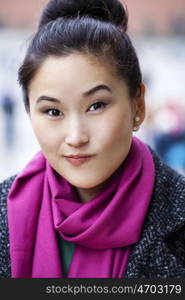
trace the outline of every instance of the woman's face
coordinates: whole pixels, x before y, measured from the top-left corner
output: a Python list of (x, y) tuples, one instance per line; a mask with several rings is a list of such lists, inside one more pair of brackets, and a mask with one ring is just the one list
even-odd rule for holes
[[(117, 169), (127, 156), (131, 143), (132, 134), (136, 109), (134, 103), (129, 98), (128, 89), (124, 81), (118, 78), (109, 65), (97, 60), (98, 59), (85, 55), (76, 53), (65, 57), (48, 57), (44, 62), (32, 80), (29, 87), (30, 117), (35, 134), (45, 156), (53, 168), (69, 182), (76, 187), (79, 191), (84, 189), (94, 191), (104, 183)], [(74, 165), (64, 157), (71, 155), (89, 155), (92, 157), (81, 164), (78, 159)]]

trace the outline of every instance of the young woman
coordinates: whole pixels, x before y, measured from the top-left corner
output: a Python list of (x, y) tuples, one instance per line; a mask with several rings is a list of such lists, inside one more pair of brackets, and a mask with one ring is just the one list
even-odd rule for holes
[(127, 14), (119, 0), (51, 0), (44, 9), (37, 32), (31, 41), (19, 73), (19, 81), (22, 86), (25, 106), (41, 149), (20, 173), (2, 182), (0, 186), (0, 277), (27, 277), (69, 277), (120, 278), (185, 277), (185, 178), (161, 162), (155, 153), (139, 139), (133, 137), (133, 131), (138, 130), (145, 117), (144, 87), (137, 57), (130, 39), (127, 34)]

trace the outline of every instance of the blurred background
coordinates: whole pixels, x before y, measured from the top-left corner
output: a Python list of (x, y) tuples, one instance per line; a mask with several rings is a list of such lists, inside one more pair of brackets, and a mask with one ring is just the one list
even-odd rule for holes
[[(163, 160), (181, 173), (185, 175), (185, 0), (159, 0), (151, 1), (141, 0), (137, 1), (133, 0), (125, 0), (129, 14), (129, 32), (136, 49), (140, 62), (144, 80), (146, 87), (146, 96), (147, 112), (146, 119), (139, 131), (135, 134), (155, 149)], [(17, 70), (23, 58), (29, 42), (36, 29), (41, 10), (48, 1), (46, 0), (34, 0), (30, 1), (20, 0), (0, 0), (0, 181), (19, 172), (40, 148), (34, 136), (29, 119), (24, 108), (21, 91), (17, 81)]]

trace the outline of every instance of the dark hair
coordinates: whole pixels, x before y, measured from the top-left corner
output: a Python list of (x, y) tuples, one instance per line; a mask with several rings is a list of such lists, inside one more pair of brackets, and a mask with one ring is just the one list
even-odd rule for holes
[(28, 90), (30, 82), (45, 59), (49, 56), (66, 56), (74, 52), (80, 52), (94, 55), (98, 57), (111, 58), (111, 60), (106, 60), (113, 62), (116, 68), (117, 73), (126, 81), (129, 89), (130, 97), (132, 98), (137, 96), (142, 81), (140, 68), (137, 56), (134, 48), (129, 37), (126, 32), (127, 30), (128, 16), (126, 10), (119, 0), (50, 0), (44, 9), (39, 23), (37, 32), (32, 39), (29, 46), (24, 60), (19, 70), (18, 77), (19, 82), (22, 87), (25, 107), (28, 113), (29, 107)]

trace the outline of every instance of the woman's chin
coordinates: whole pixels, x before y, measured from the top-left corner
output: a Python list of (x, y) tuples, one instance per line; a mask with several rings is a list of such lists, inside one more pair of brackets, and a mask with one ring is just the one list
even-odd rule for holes
[(92, 189), (97, 187), (101, 185), (104, 181), (104, 180), (99, 179), (98, 181), (97, 178), (94, 178), (94, 181), (91, 177), (89, 180), (87, 178), (81, 179), (77, 178), (76, 180), (68, 178), (66, 178), (67, 181), (74, 186), (79, 189)]

